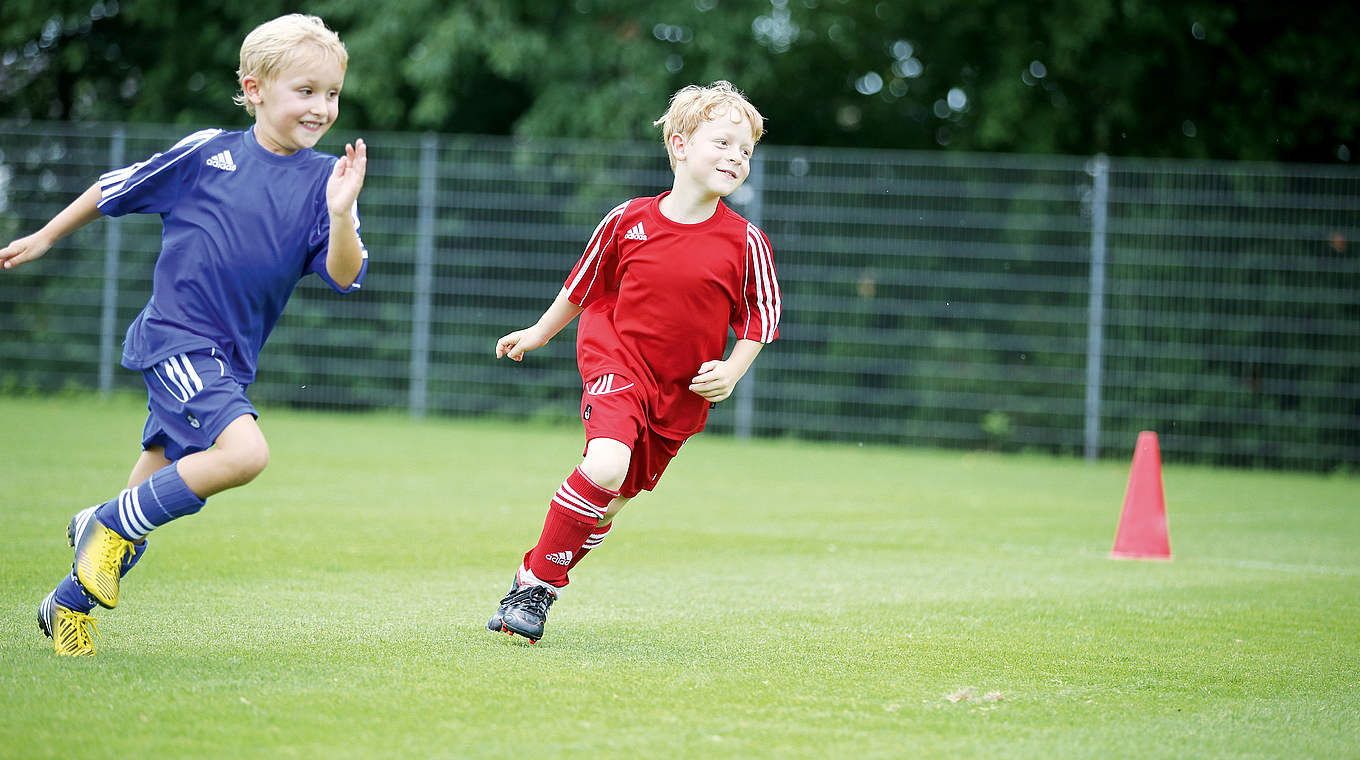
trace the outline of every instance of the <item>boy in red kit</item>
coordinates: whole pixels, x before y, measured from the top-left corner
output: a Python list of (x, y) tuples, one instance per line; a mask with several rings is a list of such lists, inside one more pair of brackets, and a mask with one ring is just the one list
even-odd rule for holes
[[(578, 315), (577, 358), (584, 385), (581, 413), (587, 441), (583, 460), (552, 497), (539, 542), (528, 552), (488, 629), (540, 639), (548, 610), (569, 581), (568, 572), (609, 534), (613, 518), (634, 495), (653, 488), (686, 439), (703, 429), (711, 405), (728, 398), (766, 343), (776, 338), (782, 303), (766, 235), (721, 202), (748, 177), (752, 153), (763, 132), (763, 117), (729, 82), (719, 81), (708, 87), (690, 86), (677, 91), (660, 120), (675, 180), (671, 190), (656, 197), (632, 199), (612, 209), (600, 223), (557, 298), (534, 325), (499, 338), (495, 355), (521, 362), (524, 353), (543, 346)], [(722, 359), (730, 327), (738, 339), (729, 357)]]

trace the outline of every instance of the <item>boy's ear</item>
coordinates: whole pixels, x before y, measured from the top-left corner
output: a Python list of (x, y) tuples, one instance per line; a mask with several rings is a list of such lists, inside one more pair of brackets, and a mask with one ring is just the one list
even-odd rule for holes
[(253, 75), (248, 75), (242, 78), (241, 83), (242, 92), (247, 102), (253, 105), (260, 105), (263, 101), (259, 79)]
[(668, 141), (672, 156), (677, 162), (685, 160), (685, 150), (686, 144), (684, 135), (678, 133), (671, 135)]

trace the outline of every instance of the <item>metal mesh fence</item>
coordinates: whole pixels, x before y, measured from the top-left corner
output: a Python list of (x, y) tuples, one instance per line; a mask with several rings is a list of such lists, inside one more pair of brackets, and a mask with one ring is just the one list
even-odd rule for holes
[[(1222, 464), (1325, 470), (1360, 465), (1360, 259), (1352, 242), (1360, 231), (1360, 171), (1342, 168), (770, 146), (760, 148), (751, 178), (729, 203), (766, 231), (774, 247), (785, 307), (782, 335), (709, 422), (715, 432), (881, 443), (1127, 456), (1140, 429), (1158, 430), (1165, 456)], [(671, 175), (659, 144), (538, 140), (445, 135), (367, 134), (372, 162), (360, 206), (371, 269), (361, 293), (339, 298), (313, 277), (300, 286), (264, 352), (252, 397), (259, 402), (334, 409), (406, 408), (414, 414), (486, 414), (570, 421), (579, 397), (571, 328), (520, 366), (492, 359), (495, 338), (534, 321), (552, 299), (602, 215), (622, 200), (669, 188)], [(78, 388), (140, 388), (138, 374), (115, 369), (123, 331), (147, 299), (159, 238), (159, 219), (103, 219), (61, 242), (44, 260), (0, 276), (0, 392)], [(104, 171), (162, 151), (190, 130), (162, 125), (0, 124), (0, 239), (35, 231)], [(335, 134), (321, 147), (333, 150), (350, 135)]]

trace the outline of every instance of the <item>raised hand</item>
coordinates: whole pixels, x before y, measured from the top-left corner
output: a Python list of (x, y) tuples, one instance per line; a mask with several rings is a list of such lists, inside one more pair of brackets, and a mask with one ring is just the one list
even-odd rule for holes
[(367, 152), (366, 143), (361, 139), (357, 139), (354, 144), (345, 144), (345, 155), (338, 158), (327, 184), (326, 195), (329, 212), (334, 216), (348, 214), (356, 201), (364, 182), (367, 163)]

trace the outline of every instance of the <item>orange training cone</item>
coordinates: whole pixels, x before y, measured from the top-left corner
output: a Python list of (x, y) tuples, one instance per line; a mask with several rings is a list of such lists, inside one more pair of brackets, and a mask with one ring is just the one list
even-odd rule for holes
[(1120, 520), (1111, 557), (1117, 559), (1171, 559), (1161, 472), (1161, 460), (1157, 435), (1152, 431), (1144, 431), (1139, 434)]

